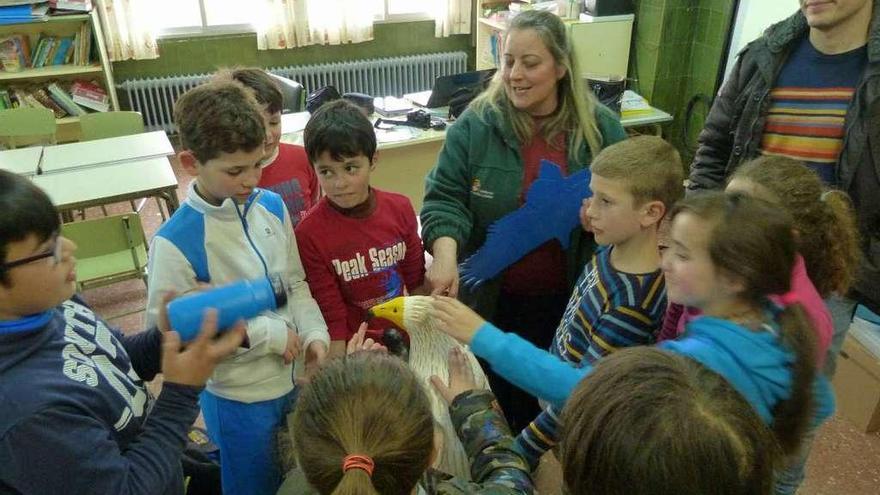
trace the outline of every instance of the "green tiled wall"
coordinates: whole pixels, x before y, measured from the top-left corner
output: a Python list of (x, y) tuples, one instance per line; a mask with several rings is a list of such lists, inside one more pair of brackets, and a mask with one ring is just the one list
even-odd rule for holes
[(267, 67), (307, 64), (400, 55), (453, 51), (465, 51), (470, 54), (469, 65), (473, 66), (473, 48), (470, 41), (470, 35), (457, 35), (444, 38), (435, 38), (433, 21), (376, 24), (374, 30), (374, 40), (362, 43), (330, 46), (310, 46), (286, 50), (257, 51), (255, 34), (226, 35), (163, 39), (159, 41), (160, 59), (152, 60), (115, 62), (113, 66), (115, 80), (120, 81), (133, 78), (212, 72), (219, 67), (237, 65)]
[(676, 121), (664, 127), (665, 135), (682, 153), (684, 160), (689, 162), (691, 154), (685, 143), (694, 143), (696, 134), (702, 126), (703, 111), (697, 111), (686, 134), (681, 131), (687, 105), (694, 95), (701, 94), (711, 98), (714, 91), (715, 80), (732, 11), (732, 3), (728, 0), (636, 0), (636, 34), (631, 56), (630, 77), (638, 80), (631, 82), (631, 86), (647, 98), (653, 105), (674, 115)]

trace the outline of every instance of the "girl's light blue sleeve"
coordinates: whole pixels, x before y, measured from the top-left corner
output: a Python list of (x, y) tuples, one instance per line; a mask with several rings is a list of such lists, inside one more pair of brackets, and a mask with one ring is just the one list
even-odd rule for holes
[(534, 396), (548, 402), (559, 409), (563, 407), (568, 397), (583, 377), (593, 369), (588, 365), (580, 368), (576, 368), (516, 335), (502, 331), (487, 321), (478, 330), (471, 344), (471, 350), (478, 356), (486, 360), (494, 371), (512, 383)]

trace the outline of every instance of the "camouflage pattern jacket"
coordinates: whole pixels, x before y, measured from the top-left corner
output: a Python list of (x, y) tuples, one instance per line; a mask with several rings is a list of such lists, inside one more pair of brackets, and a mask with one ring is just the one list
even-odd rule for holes
[(420, 482), (420, 486), (427, 494), (434, 495), (478, 494), (493, 495), (532, 494), (534, 489), (529, 467), (524, 458), (515, 450), (513, 437), (506, 422), (501, 414), (494, 396), (489, 390), (473, 390), (461, 394), (450, 404), (450, 413), (453, 423), (471, 462), (471, 471), (473, 482), (457, 479), (441, 471), (430, 469)]

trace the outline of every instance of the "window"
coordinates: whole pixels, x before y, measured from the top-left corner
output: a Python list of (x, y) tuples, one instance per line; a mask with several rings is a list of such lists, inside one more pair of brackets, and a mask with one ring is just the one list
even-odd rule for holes
[(220, 27), (250, 28), (258, 19), (261, 10), (253, 6), (254, 1), (228, 0), (149, 0), (155, 5), (152, 23), (158, 35), (179, 34), (187, 34), (204, 31), (210, 31)]
[[(258, 0), (149, 0), (155, 6), (152, 10), (153, 16), (151, 22), (157, 35), (188, 34), (229, 29), (249, 29), (260, 21), (261, 11)], [(430, 11), (435, 0), (363, 0), (357, 4), (365, 17), (391, 22), (430, 18)], [(307, 0), (306, 5), (311, 24), (321, 25), (338, 17), (338, 12), (331, 3), (318, 0)]]
[(428, 15), (431, 10), (431, 0), (386, 0), (385, 17), (387, 19), (392, 19), (396, 16), (407, 15)]

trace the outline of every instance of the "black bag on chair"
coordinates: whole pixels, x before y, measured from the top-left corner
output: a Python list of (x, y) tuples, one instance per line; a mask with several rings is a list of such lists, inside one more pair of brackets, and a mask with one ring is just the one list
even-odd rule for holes
[(619, 115), (621, 111), (621, 103), (626, 84), (625, 79), (613, 80), (606, 80), (586, 78), (587, 85), (601, 103)]
[(309, 113), (313, 113), (325, 103), (342, 98), (339, 92), (332, 84), (318, 89), (309, 94), (306, 99), (306, 109)]

